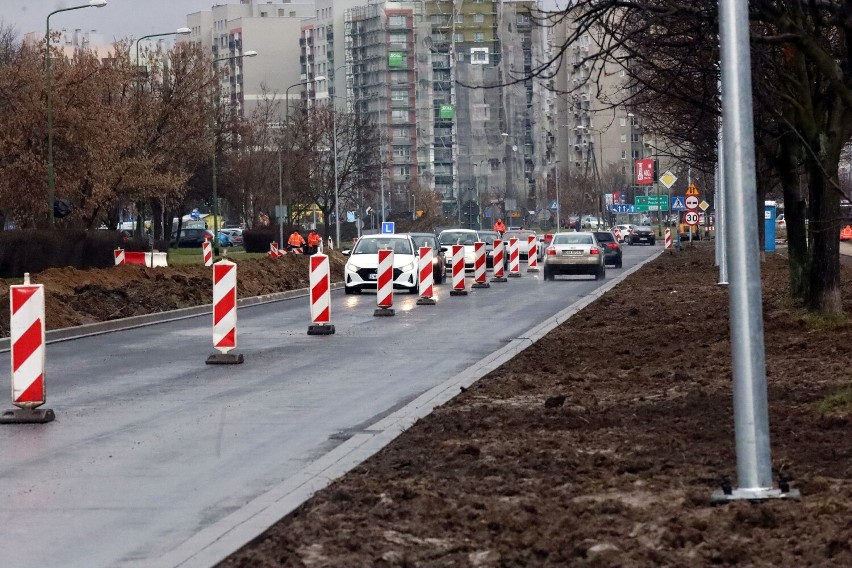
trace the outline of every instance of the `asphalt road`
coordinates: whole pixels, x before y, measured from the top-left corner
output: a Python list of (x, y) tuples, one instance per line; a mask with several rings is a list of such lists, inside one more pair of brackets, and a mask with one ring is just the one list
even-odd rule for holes
[[(207, 366), (204, 361), (212, 351), (209, 315), (47, 345), (47, 406), (56, 412), (56, 421), (46, 425), (0, 425), (0, 512), (4, 519), (0, 540), (0, 565), (18, 567), (81, 566), (85, 567), (211, 565), (209, 554), (184, 565), (184, 560), (220, 537), (221, 526), (245, 524), (226, 544), (234, 549), (263, 530), (248, 522), (253, 514), (250, 506), (329, 458), (346, 440), (365, 432), (388, 415), (606, 283), (587, 277), (558, 277), (554, 283), (524, 271), (523, 277), (451, 298), (448, 284), (437, 287), (437, 306), (415, 306), (416, 296), (405, 294), (395, 296), (395, 317), (373, 317), (376, 295), (345, 296), (341, 290), (333, 292), (331, 317), (338, 333), (330, 336), (308, 336), (309, 312), (306, 297), (239, 309), (238, 351), (247, 361), (240, 366)], [(609, 280), (657, 252), (659, 247), (626, 247), (623, 269), (608, 269)]]

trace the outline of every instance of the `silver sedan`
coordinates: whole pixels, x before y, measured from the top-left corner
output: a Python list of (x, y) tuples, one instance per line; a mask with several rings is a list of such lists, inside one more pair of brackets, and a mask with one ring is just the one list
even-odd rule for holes
[(603, 280), (605, 276), (605, 253), (592, 232), (571, 232), (569, 233), (556, 233), (545, 252), (543, 264), (544, 280), (554, 280), (557, 274), (573, 275), (578, 274), (594, 275), (596, 280)]

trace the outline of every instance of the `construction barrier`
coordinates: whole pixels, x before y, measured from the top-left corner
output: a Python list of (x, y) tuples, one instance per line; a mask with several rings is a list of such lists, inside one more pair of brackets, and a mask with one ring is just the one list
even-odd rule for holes
[(114, 260), (116, 266), (125, 264), (125, 253), (124, 249), (119, 248), (114, 250)]
[(26, 272), (23, 285), (14, 285), (10, 287), (10, 308), (11, 384), (12, 402), (17, 408), (4, 411), (0, 417), (0, 423), (43, 423), (52, 421), (55, 417), (53, 410), (37, 408), (46, 402), (46, 395), (44, 375), (45, 369), (45, 294), (43, 284), (34, 285), (30, 283), (30, 275)]
[(848, 225), (841, 231), (840, 235), (840, 239), (841, 241), (845, 241), (852, 240), (852, 226)]
[(276, 241), (272, 241), (270, 244), (270, 250), (267, 255), (272, 258), (278, 258), (284, 256), (285, 252), (281, 251)]
[(393, 250), (387, 249), (379, 249), (378, 254), (377, 281), (377, 308), (374, 312), (374, 316), (392, 316), (396, 313), (393, 308), (393, 277), (394, 255)]
[(620, 242), (622, 241), (622, 234), (620, 229), (619, 228), (615, 228), (614, 230), (614, 234), (617, 241)]
[(212, 245), (206, 238), (202, 245), (202, 254), (204, 266), (213, 266), (213, 263)]
[(237, 265), (227, 260), (221, 260), (213, 265), (213, 345), (220, 353), (210, 355), (206, 362), (210, 364), (234, 364), (243, 363), (243, 354), (232, 354), (228, 352), (236, 348), (237, 302)]
[(433, 251), (431, 247), (425, 246), (419, 248), (418, 281), (418, 287), (420, 298), (416, 301), (417, 305), (435, 305), (433, 286), (434, 279), (433, 272)]
[(498, 239), (494, 239), (493, 270), (493, 274), (491, 282), (508, 282), (504, 275), (504, 263), (505, 247), (504, 245), (505, 241)]
[(672, 249), (673, 247), (671, 235), (671, 229), (667, 228), (665, 229), (664, 242), (664, 248), (667, 249)]
[(460, 296), (467, 295), (467, 291), (465, 285), (465, 270), (464, 245), (451, 245), (452, 261), (451, 260), (452, 277), (452, 289), (449, 295), (456, 296)]
[(521, 277), (520, 268), (519, 243), (519, 238), (513, 237), (509, 239), (509, 277)]
[(310, 271), (309, 275), (310, 297), (310, 310), (312, 323), (307, 331), (308, 335), (330, 335), (335, 333), (334, 325), (330, 325), (330, 265), (328, 256), (323, 254), (315, 254), (310, 257)]
[[(131, 264), (149, 267), (167, 267), (167, 253), (155, 252), (139, 252), (123, 251), (123, 255), (124, 261), (119, 264)], [(116, 264), (119, 265), (118, 258), (116, 255)]]
[(328, 245), (329, 251), (333, 251), (334, 249), (334, 243), (331, 236), (329, 236), (327, 240), (328, 240)]
[(491, 286), (486, 281), (486, 246), (484, 242), (474, 242), (474, 283), (471, 288), (487, 288)]
[(528, 235), (528, 255), (527, 272), (535, 272), (539, 271), (537, 264), (537, 235)]

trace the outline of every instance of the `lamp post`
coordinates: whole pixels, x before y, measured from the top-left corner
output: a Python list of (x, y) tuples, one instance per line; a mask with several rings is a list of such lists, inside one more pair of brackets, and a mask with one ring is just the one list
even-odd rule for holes
[(289, 121), (289, 110), (290, 106), (289, 99), (289, 90), (294, 87), (306, 85), (316, 82), (316, 81), (325, 80), (325, 76), (317, 76), (311, 79), (293, 84), (287, 87), (285, 91), (285, 121)]
[[(285, 127), (289, 125), (289, 110), (290, 106), (289, 99), (289, 90), (294, 87), (310, 84), (316, 81), (325, 80), (325, 76), (318, 76), (311, 79), (293, 84), (287, 87), (285, 91)], [(281, 179), (279, 176), (279, 213), (283, 213), (284, 209), (283, 198), (283, 191), (281, 187)], [(280, 245), (283, 245), (283, 217), (279, 217), (279, 229), (281, 241)], [(279, 152), (279, 169), (281, 172), (280, 159), (280, 149)], [(290, 213), (288, 210), (288, 217)]]
[[(334, 186), (335, 206), (335, 225), (336, 241), (338, 248), (341, 247), (341, 235), (339, 209), (339, 194), (338, 171), (338, 150), (336, 132), (337, 132), (336, 123), (336, 104), (333, 100), (339, 97), (332, 95), (333, 99), (332, 101), (333, 137), (334, 165), (335, 187)], [(338, 70), (347, 68), (345, 64), (335, 68), (333, 72), (334, 76)], [(359, 216), (356, 220), (356, 226), (360, 221), (360, 209)]]
[(95, 7), (99, 8), (107, 5), (107, 0), (90, 0), (87, 4), (79, 5), (61, 9), (55, 10), (49, 13), (46, 19), (45, 50), (47, 91), (48, 145), (48, 219), (51, 226), (55, 225), (54, 207), (55, 195), (55, 175), (53, 153), (53, 134), (52, 130), (53, 124), (52, 99), (52, 68), (50, 50), (50, 17), (57, 13), (86, 8), (91, 7)]
[(188, 35), (191, 33), (191, 29), (186, 27), (182, 27), (173, 32), (160, 33), (147, 35), (143, 36), (136, 40), (136, 44), (135, 48), (136, 52), (136, 56), (135, 63), (138, 68), (139, 64), (139, 45), (142, 40), (158, 37), (174, 35)]
[[(603, 212), (602, 208), (603, 192), (602, 182), (600, 172), (603, 164), (599, 164), (597, 159), (595, 156), (593, 141), (592, 142), (592, 156), (595, 161), (595, 177), (597, 178), (598, 192), (598, 225), (603, 219)], [(577, 128), (591, 132), (595, 132), (599, 134), (599, 139), (601, 163), (603, 159), (602, 130), (597, 129), (581, 125)]]
[[(217, 183), (217, 167), (216, 162), (217, 146), (216, 119), (216, 107), (214, 98), (214, 142), (212, 162), (212, 188), (213, 200), (214, 228), (213, 247), (215, 255), (219, 256), (218, 206)], [(213, 70), (215, 75), (216, 69), (216, 62), (237, 59), (245, 57), (253, 57), (257, 55), (257, 51), (249, 50), (242, 54), (217, 58), (212, 61)]]
[(476, 168), (475, 182), (475, 186), (477, 199), (478, 217), (478, 229), (482, 231), (482, 210), (481, 197), (479, 185), (479, 179), (482, 175), (481, 170), (482, 165), (487, 162), (491, 163), (488, 158), (483, 158), (477, 163), (472, 165)]

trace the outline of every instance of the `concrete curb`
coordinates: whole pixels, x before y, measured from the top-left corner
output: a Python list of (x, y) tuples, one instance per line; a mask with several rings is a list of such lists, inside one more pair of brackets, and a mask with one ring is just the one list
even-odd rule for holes
[[(101, 322), (47, 331), (46, 336), (46, 343), (53, 343), (113, 332), (206, 315), (212, 314), (212, 303), (198, 306)], [(237, 300), (237, 309), (263, 304), (287, 300), (307, 296), (308, 291), (307, 287), (293, 290), (260, 296), (241, 298)], [(9, 351), (10, 347), (8, 337), (0, 339), (0, 353)], [(331, 284), (332, 291), (343, 287), (342, 281)]]
[(453, 377), (425, 392), (405, 406), (357, 433), (276, 487), (256, 498), (225, 518), (207, 527), (157, 560), (159, 565), (187, 568), (208, 568), (218, 563), (294, 510), (316, 493), (379, 451), (435, 408), (447, 402), (481, 378), (496, 369), (545, 336), (553, 329), (602, 296), (627, 277), (664, 253), (663, 249), (606, 283), (594, 293), (572, 304), (499, 349), (483, 358)]

